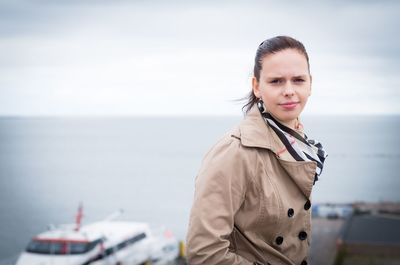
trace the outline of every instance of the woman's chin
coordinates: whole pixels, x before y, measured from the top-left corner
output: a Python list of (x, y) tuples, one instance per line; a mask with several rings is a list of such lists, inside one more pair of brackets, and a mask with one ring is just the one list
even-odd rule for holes
[(275, 115), (272, 112), (271, 114), (280, 122), (285, 125), (289, 127), (294, 128), (295, 125), (299, 114), (297, 112), (295, 113), (286, 113)]

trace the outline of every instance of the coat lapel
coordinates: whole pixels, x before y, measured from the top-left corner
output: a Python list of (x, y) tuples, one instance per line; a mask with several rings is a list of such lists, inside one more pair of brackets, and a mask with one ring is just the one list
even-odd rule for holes
[[(240, 139), (243, 146), (250, 147), (255, 147), (268, 149), (275, 154), (281, 147), (274, 139), (273, 131), (263, 119), (256, 105), (254, 105), (236, 130), (233, 131), (232, 136)], [(278, 162), (300, 189), (306, 198), (310, 198), (311, 193), (314, 182), (314, 178), (317, 164), (315, 162), (303, 161), (302, 162), (296, 161), (289, 161), (283, 160), (276, 156)]]
[(243, 145), (249, 147), (257, 147), (262, 148), (269, 149), (273, 150), (272, 142), (272, 138), (268, 136), (270, 128), (268, 126), (264, 121), (261, 116), (257, 107), (254, 105), (249, 112), (245, 118), (240, 124), (238, 130), (234, 131), (231, 135), (240, 139)]
[(314, 184), (314, 179), (317, 165), (316, 162), (304, 161), (287, 161), (277, 158), (277, 159), (280, 164), (300, 189), (306, 198), (310, 198), (312, 189)]

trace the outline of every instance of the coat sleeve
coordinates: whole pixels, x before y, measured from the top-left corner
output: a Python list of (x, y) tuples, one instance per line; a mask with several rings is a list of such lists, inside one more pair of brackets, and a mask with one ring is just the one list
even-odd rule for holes
[(192, 265), (203, 264), (220, 264), (233, 265), (238, 264), (245, 265), (254, 263), (230, 251), (229, 248), (230, 243), (228, 239), (234, 227), (234, 217), (244, 201), (245, 193), (250, 172), (251, 160), (248, 154), (241, 145), (239, 140), (230, 136), (221, 141), (214, 146), (204, 159), (200, 170), (195, 182), (195, 194), (189, 220), (189, 226), (187, 236), (187, 252), (188, 264)]

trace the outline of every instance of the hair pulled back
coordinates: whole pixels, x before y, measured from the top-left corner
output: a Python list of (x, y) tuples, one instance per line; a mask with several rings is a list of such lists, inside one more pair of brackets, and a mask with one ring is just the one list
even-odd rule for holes
[[(265, 40), (258, 46), (255, 57), (253, 74), (257, 81), (260, 82), (260, 73), (262, 69), (262, 60), (268, 55), (273, 54), (286, 49), (295, 49), (305, 56), (308, 66), (308, 70), (310, 70), (309, 62), (309, 58), (306, 50), (303, 44), (299, 41), (291, 37), (287, 36), (277, 36), (272, 38)], [(251, 109), (253, 105), (257, 103), (258, 99), (254, 94), (253, 89), (246, 98), (247, 102), (242, 109), (247, 113)]]

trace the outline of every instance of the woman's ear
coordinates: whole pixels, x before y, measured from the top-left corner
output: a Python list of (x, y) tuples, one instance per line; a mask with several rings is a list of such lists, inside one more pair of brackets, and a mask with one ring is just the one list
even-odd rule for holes
[(309, 96), (311, 96), (312, 92), (312, 76), (310, 73), (310, 83)]
[(252, 88), (254, 95), (258, 98), (262, 97), (261, 96), (259, 85), (259, 83), (256, 78), (256, 77), (253, 76), (252, 81)]

